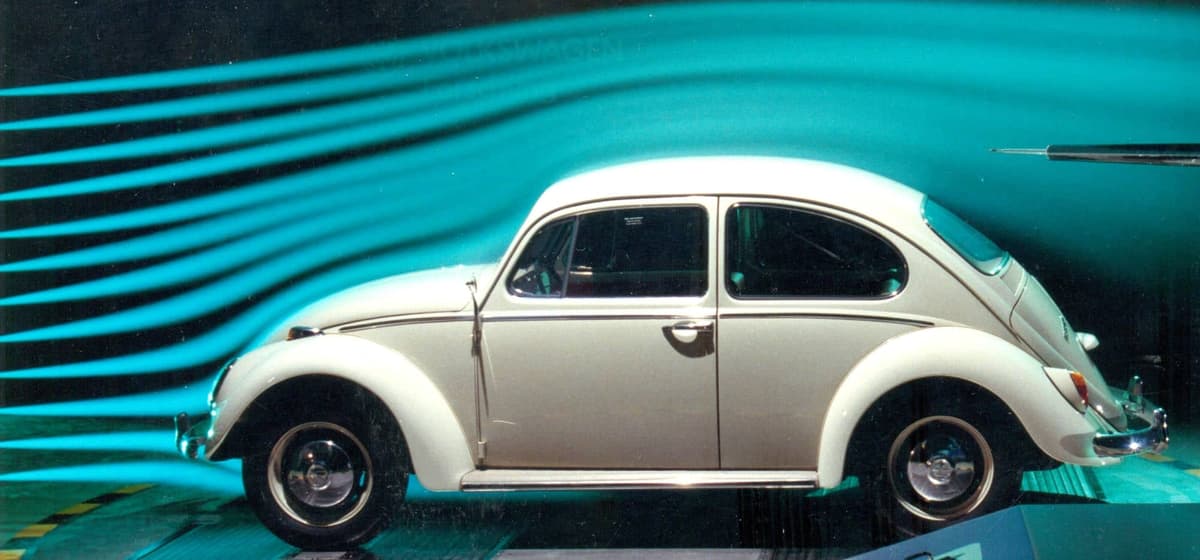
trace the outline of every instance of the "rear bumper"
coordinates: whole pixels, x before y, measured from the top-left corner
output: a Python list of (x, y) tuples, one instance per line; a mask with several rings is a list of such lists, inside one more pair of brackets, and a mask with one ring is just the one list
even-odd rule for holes
[(1160, 408), (1154, 408), (1139, 397), (1134, 401), (1122, 401), (1122, 405), (1130, 419), (1130, 429), (1122, 432), (1099, 434), (1093, 439), (1093, 446), (1097, 455), (1103, 457), (1119, 457), (1149, 452), (1157, 453), (1166, 449), (1169, 441), (1167, 414)]
[(183, 457), (190, 459), (205, 459), (208, 443), (211, 436), (212, 418), (207, 415), (194, 419), (184, 412), (182, 412), (175, 417), (175, 442), (176, 448)]

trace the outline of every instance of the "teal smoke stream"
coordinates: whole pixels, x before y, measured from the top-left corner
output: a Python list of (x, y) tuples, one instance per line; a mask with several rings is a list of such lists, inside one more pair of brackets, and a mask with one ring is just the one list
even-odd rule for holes
[(362, 194), (350, 184), (343, 188), (330, 193), (318, 193), (276, 206), (253, 207), (241, 212), (230, 213), (125, 240), (22, 261), (0, 264), (0, 273), (74, 268), (140, 260), (192, 250), (247, 236), (259, 236), (297, 222), (303, 222), (326, 211), (331, 207), (354, 205)]
[[(108, 335), (156, 328), (196, 318), (236, 303), (268, 289), (286, 279), (296, 277), (330, 262), (356, 255), (367, 255), (390, 246), (442, 239), (463, 231), (462, 223), (471, 223), (472, 218), (495, 217), (495, 209), (482, 207), (467, 213), (451, 208), (421, 213), (407, 211), (381, 214), (383, 220), (397, 220), (407, 225), (407, 235), (394, 238), (381, 235), (379, 228), (353, 228), (354, 224), (331, 223), (331, 231), (315, 230), (313, 239), (285, 251), (276, 245), (265, 250), (246, 242), (235, 244), (228, 252), (219, 249), (151, 269), (152, 274), (132, 273), (136, 287), (146, 289), (188, 281), (188, 275), (209, 268), (236, 267), (237, 261), (221, 262), (226, 259), (252, 260), (264, 256), (257, 251), (278, 250), (274, 254), (253, 266), (224, 274), (193, 290), (142, 306), (73, 322), (0, 335), (0, 343), (29, 342)], [(120, 294), (120, 286), (106, 280), (96, 282), (53, 290), (46, 294), (29, 297), (23, 304)], [(292, 242), (286, 235), (274, 239), (284, 245)], [(241, 257), (235, 254), (240, 251), (249, 253)], [(117, 280), (131, 281), (128, 277)]]
[[(368, 266), (340, 267), (299, 282), (266, 299), (243, 313), (212, 330), (195, 338), (154, 350), (87, 361), (0, 372), (0, 379), (52, 379), (153, 374), (196, 366), (215, 361), (236, 352), (303, 306), (340, 289), (391, 274), (460, 262), (479, 262), (479, 252), (494, 252), (505, 244), (514, 224), (498, 222), (495, 228), (471, 233), (461, 232), (461, 236), (452, 241), (427, 242), (417, 246), (375, 254)], [(93, 332), (109, 326), (123, 332), (126, 326), (102, 321), (81, 327)], [(154, 321), (147, 310), (141, 309), (135, 313), (137, 319), (145, 318)], [(206, 291), (202, 296), (220, 296)], [(74, 329), (77, 325), (62, 328)]]

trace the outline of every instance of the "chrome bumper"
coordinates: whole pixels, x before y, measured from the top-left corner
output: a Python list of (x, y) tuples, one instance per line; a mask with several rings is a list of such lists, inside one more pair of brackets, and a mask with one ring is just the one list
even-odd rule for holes
[(204, 458), (211, 425), (211, 417), (207, 415), (195, 421), (185, 412), (182, 412), (175, 417), (175, 437), (176, 449), (185, 457), (189, 459), (200, 459)]
[(1118, 457), (1149, 452), (1159, 453), (1167, 448), (1169, 439), (1167, 416), (1163, 409), (1150, 406), (1141, 395), (1141, 381), (1135, 377), (1130, 384), (1130, 388), (1120, 402), (1127, 415), (1131, 417), (1131, 424), (1140, 424), (1144, 427), (1130, 429), (1124, 432), (1096, 435), (1092, 442), (1097, 455), (1103, 457)]

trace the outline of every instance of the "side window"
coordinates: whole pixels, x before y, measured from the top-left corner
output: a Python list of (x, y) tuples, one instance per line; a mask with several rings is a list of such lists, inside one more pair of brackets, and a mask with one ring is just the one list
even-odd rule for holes
[(899, 292), (907, 281), (907, 266), (898, 251), (881, 238), (856, 226), (834, 218), (800, 210), (766, 205), (738, 205), (729, 210), (726, 219), (726, 254), (725, 281), (728, 292), (735, 297), (791, 297), (870, 298), (885, 297)]
[(701, 207), (681, 206), (654, 208), (634, 208), (595, 212), (581, 215), (571, 263), (566, 297), (699, 296), (707, 291), (707, 212)]
[(569, 252), (576, 225), (576, 218), (568, 218), (553, 222), (542, 227), (531, 239), (524, 249), (509, 280), (509, 288), (512, 293), (523, 296), (560, 297), (565, 289), (565, 274)]
[(651, 297), (703, 295), (707, 290), (707, 213), (701, 206), (630, 208), (592, 212), (548, 223), (535, 233), (518, 259), (508, 283), (511, 293), (521, 296), (546, 297)]

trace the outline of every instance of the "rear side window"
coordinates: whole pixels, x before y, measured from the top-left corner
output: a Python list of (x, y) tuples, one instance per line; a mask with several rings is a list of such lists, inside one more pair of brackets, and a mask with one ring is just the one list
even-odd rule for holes
[(995, 275), (1002, 271), (1010, 259), (1009, 253), (998, 246), (983, 234), (953, 213), (927, 197), (923, 204), (924, 219), (931, 229), (961, 256), (981, 272), (988, 275)]
[(707, 212), (700, 206), (626, 208), (592, 212), (548, 224), (536, 233), (524, 250), (509, 281), (510, 292), (524, 296), (584, 298), (698, 296), (707, 292)]
[(876, 298), (890, 296), (900, 291), (907, 281), (907, 268), (900, 253), (883, 239), (859, 227), (831, 217), (791, 208), (766, 205), (739, 205), (729, 209), (726, 220), (726, 252), (725, 281), (727, 290), (732, 296), (742, 298), (769, 297), (792, 298)]

